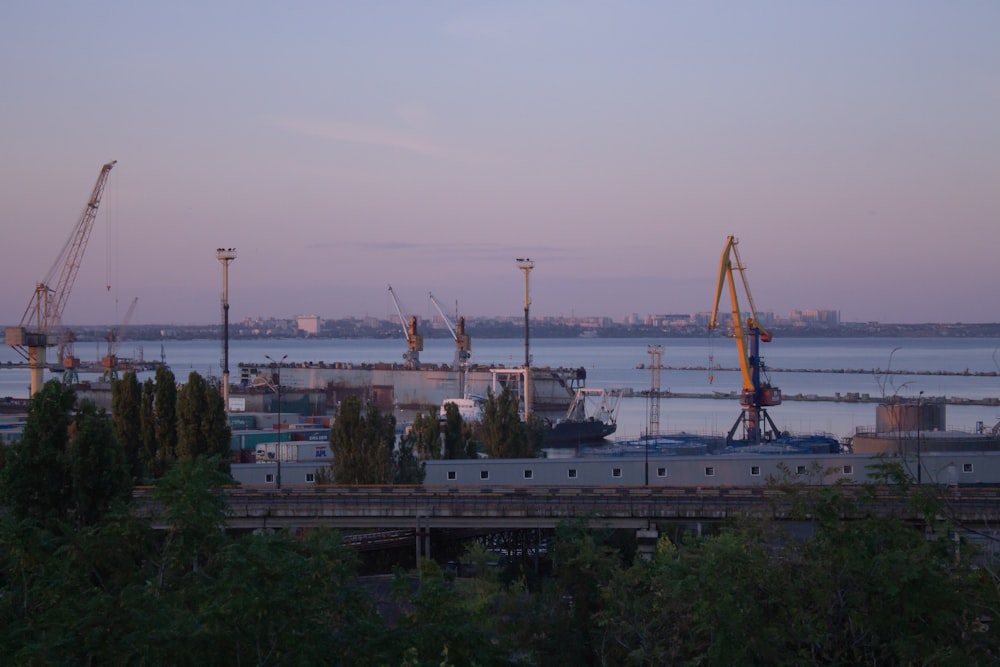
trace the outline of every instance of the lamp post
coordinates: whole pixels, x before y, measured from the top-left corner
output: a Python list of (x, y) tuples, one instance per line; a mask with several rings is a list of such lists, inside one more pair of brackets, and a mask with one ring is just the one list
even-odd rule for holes
[(272, 368), (276, 369), (275, 375), (276, 379), (277, 399), (278, 404), (277, 411), (278, 443), (276, 449), (276, 460), (277, 464), (276, 481), (276, 488), (281, 489), (281, 449), (280, 445), (282, 440), (281, 405), (281, 365), (288, 355), (284, 354), (278, 362), (268, 355), (263, 355), (271, 362)]
[(524, 372), (524, 419), (527, 424), (532, 408), (532, 393), (530, 365), (531, 361), (529, 349), (529, 309), (530, 305), (529, 278), (530, 271), (534, 268), (534, 262), (528, 258), (517, 258), (518, 268), (524, 272), (524, 341), (525, 349)]
[(918, 395), (917, 408), (917, 440), (916, 444), (917, 448), (917, 482), (919, 486), (922, 481), (921, 458), (921, 432), (922, 410), (922, 397), (925, 392), (921, 390)]

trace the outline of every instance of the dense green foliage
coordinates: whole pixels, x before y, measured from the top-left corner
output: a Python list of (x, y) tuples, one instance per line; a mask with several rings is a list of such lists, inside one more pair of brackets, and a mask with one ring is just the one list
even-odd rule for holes
[(476, 446), (471, 425), (464, 422), (457, 406), (453, 403), (446, 403), (444, 407), (445, 415), (443, 419), (439, 417), (438, 412), (432, 409), (416, 414), (409, 429), (408, 435), (420, 459), (425, 460), (474, 458), (476, 454)]
[(359, 484), (414, 484), (422, 481), (424, 472), (417, 460), (413, 442), (408, 438), (403, 438), (397, 450), (395, 433), (396, 419), (392, 414), (382, 414), (374, 404), (369, 404), (366, 414), (362, 415), (360, 401), (351, 395), (342, 401), (330, 432), (330, 442), (333, 460), (328, 473), (319, 475), (316, 483)]
[(165, 366), (159, 366), (156, 371), (155, 378), (153, 409), (152, 420), (153, 424), (154, 448), (153, 458), (147, 473), (154, 478), (162, 475), (176, 458), (177, 434), (177, 388), (174, 374)]
[(142, 457), (143, 442), (142, 433), (142, 388), (134, 371), (128, 371), (119, 379), (112, 380), (112, 414), (116, 435), (124, 450), (129, 472), (133, 480), (141, 480), (144, 476)]
[(181, 388), (177, 397), (177, 443), (175, 451), (178, 460), (192, 460), (198, 457), (218, 457), (221, 469), (228, 472), (231, 432), (226, 415), (224, 402), (220, 392), (214, 387), (210, 385), (196, 372), (191, 372), (186, 383)]
[(522, 422), (520, 412), (521, 406), (517, 395), (505, 386), (498, 395), (491, 392), (484, 403), (481, 422), (476, 426), (476, 432), (486, 454), (493, 458), (532, 458), (539, 454), (542, 443), (542, 429), (540, 419), (535, 415), (530, 416), (528, 422)]
[[(593, 530), (582, 520), (560, 526), (545, 544), (551, 574), (540, 578), (527, 561), (492, 567), (486, 549), (474, 544), (462, 559), (476, 576), (457, 579), (434, 562), (420, 561), (418, 573), (397, 572), (389, 589), (383, 578), (360, 578), (357, 557), (333, 531), (228, 533), (219, 455), (185, 455), (169, 463), (152, 493), (140, 497), (133, 512), (124, 511), (131, 491), (124, 453), (109, 419), (86, 401), (74, 413), (72, 391), (53, 380), (31, 402), (24, 437), (0, 458), (0, 659), (10, 665), (200, 665), (204, 664), (410, 666), (469, 665), (994, 665), (1000, 663), (1000, 586), (994, 560), (951, 537), (946, 508), (929, 488), (909, 486), (890, 462), (880, 471), (877, 486), (888, 480), (929, 519), (923, 527), (888, 515), (844, 522), (842, 515), (867, 516), (849, 505), (871, 501), (865, 494), (849, 496), (836, 487), (814, 489), (775, 479), (802, 518), (794, 535), (783, 522), (748, 519), (723, 524), (702, 537), (666, 523), (649, 559), (638, 558), (635, 537), (630, 531)], [(410, 443), (393, 452), (391, 418), (353, 405), (336, 429), (342, 438), (359, 436), (379, 457), (385, 476), (401, 476), (400, 450), (414, 457)]]
[(16, 520), (31, 520), (50, 527), (61, 524), (91, 525), (99, 521), (115, 502), (128, 498), (131, 488), (122, 450), (115, 436), (110, 420), (89, 401), (84, 401), (75, 414), (71, 411), (76, 397), (72, 389), (55, 380), (51, 380), (31, 399), (23, 435), (5, 454), (3, 467), (0, 471), (0, 500)]

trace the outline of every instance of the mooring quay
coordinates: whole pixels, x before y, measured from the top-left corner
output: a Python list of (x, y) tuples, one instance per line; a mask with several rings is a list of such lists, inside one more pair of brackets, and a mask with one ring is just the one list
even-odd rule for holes
[[(583, 520), (593, 526), (640, 529), (653, 523), (669, 521), (712, 522), (748, 517), (786, 521), (810, 520), (810, 492), (820, 487), (773, 488), (769, 487), (723, 487), (695, 488), (650, 487), (468, 487), (384, 486), (324, 486), (303, 488), (261, 489), (235, 488), (224, 491), (228, 527), (234, 530), (315, 527), (391, 529), (432, 528), (506, 529), (551, 528), (566, 520)], [(923, 516), (910, 497), (893, 487), (838, 486), (844, 500), (840, 505), (841, 519), (849, 520), (875, 516), (893, 516), (921, 524), (936, 518)], [(1000, 487), (922, 487), (940, 498), (943, 514), (951, 521), (970, 526), (995, 526), (1000, 520)], [(162, 507), (149, 489), (136, 490), (136, 511), (159, 528), (166, 528)]]

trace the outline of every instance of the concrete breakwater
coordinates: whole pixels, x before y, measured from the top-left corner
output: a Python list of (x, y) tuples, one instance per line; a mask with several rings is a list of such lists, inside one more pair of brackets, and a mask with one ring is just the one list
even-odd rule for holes
[[(935, 376), (972, 377), (1000, 377), (1000, 371), (974, 371), (966, 369), (960, 371), (946, 370), (926, 370), (884, 369), (879, 368), (865, 369), (861, 368), (855, 369), (784, 368), (768, 367), (766, 371), (777, 373), (808, 373), (873, 375), (877, 376), (890, 375)], [(676, 371), (729, 372), (740, 372), (739, 368), (734, 367), (710, 366), (670, 366), (664, 365), (661, 370)], [(635, 368), (640, 369), (649, 368), (644, 364), (640, 364)]]
[[(893, 402), (893, 398), (865, 393), (848, 392), (829, 395), (805, 394), (792, 394), (783, 392), (782, 398), (784, 402), (796, 401), (813, 402), (862, 403), (871, 403), (875, 404)], [(712, 392), (708, 393), (688, 392), (675, 392), (667, 390), (662, 390), (653, 395), (650, 389), (643, 390), (626, 389), (623, 395), (627, 397), (649, 397), (656, 394), (661, 398), (667, 398), (739, 400), (741, 395), (737, 392)], [(932, 403), (952, 405), (987, 406), (1000, 406), (1000, 398), (993, 397), (973, 399), (969, 398), (938, 396), (923, 396), (922, 401), (926, 403)]]

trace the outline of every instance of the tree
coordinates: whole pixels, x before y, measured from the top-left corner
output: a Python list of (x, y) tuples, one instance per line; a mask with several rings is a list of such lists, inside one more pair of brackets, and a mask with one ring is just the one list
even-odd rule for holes
[(198, 650), (204, 664), (278, 665), (283, 664), (365, 664), (368, 654), (362, 647), (368, 636), (384, 634), (373, 610), (354, 581), (356, 558), (334, 531), (313, 528), (298, 540), (284, 532), (252, 534), (228, 540), (221, 553), (204, 606), (205, 637)]
[(369, 404), (366, 415), (362, 417), (359, 399), (350, 395), (342, 401), (330, 432), (330, 442), (333, 459), (332, 467), (334, 480), (338, 484), (391, 484), (395, 477), (395, 470), (393, 454), (395, 439), (395, 416), (383, 415), (374, 404)]
[(426, 473), (426, 464), (419, 460), (414, 449), (411, 437), (407, 436), (400, 439), (399, 444), (393, 453), (393, 475), (392, 484), (422, 484)]
[(19, 519), (29, 518), (41, 521), (65, 518), (72, 498), (72, 481), (67, 460), (67, 448), (72, 407), (75, 401), (75, 392), (58, 381), (50, 380), (30, 399), (22, 438), (14, 443), (0, 475), (0, 495), (4, 504)]
[(406, 439), (411, 443), (421, 459), (426, 460), (435, 460), (448, 457), (442, 456), (441, 435), (441, 425), (439, 420), (432, 410), (425, 412), (418, 412), (408, 430)]
[(131, 484), (124, 462), (124, 456), (109, 419), (91, 401), (83, 401), (74, 418), (71, 411), (75, 400), (75, 391), (52, 379), (31, 399), (22, 438), (14, 444), (0, 475), (0, 497), (17, 519), (33, 519), (48, 527), (64, 523), (92, 526), (107, 512), (115, 501), (127, 501), (131, 491)]
[(140, 421), (140, 460), (145, 478), (150, 477), (159, 477), (163, 472), (158, 463), (156, 455), (155, 410), (155, 386), (152, 379), (147, 378), (142, 385), (142, 391), (139, 417)]
[(82, 402), (70, 431), (67, 458), (72, 486), (72, 506), (78, 525), (95, 525), (116, 503), (127, 504), (131, 498), (132, 484), (124, 452), (115, 435), (113, 426), (103, 409), (99, 411), (91, 400)]
[(165, 366), (160, 365), (157, 369), (155, 375), (154, 406), (154, 433), (156, 446), (155, 467), (159, 477), (176, 458), (175, 448), (177, 441), (177, 415), (176, 411), (177, 395), (176, 381), (172, 372)]
[(531, 422), (526, 426), (520, 419), (520, 400), (509, 388), (504, 387), (499, 395), (490, 392), (484, 405), (482, 419), (478, 428), (478, 435), (487, 454), (493, 458), (529, 458), (537, 456), (540, 440), (536, 434), (539, 428), (537, 422)]
[(476, 446), (472, 424), (466, 423), (462, 417), (458, 407), (453, 403), (446, 403), (444, 407), (445, 411), (444, 424), (445, 452), (445, 458), (452, 459), (476, 458)]
[(191, 372), (185, 385), (180, 389), (177, 399), (177, 444), (175, 452), (179, 460), (190, 460), (202, 456), (218, 456), (224, 470), (228, 471), (231, 431), (225, 413), (223, 400), (218, 390), (211, 386), (197, 372)]
[(142, 388), (134, 371), (128, 371), (119, 379), (112, 380), (112, 415), (116, 435), (124, 451), (130, 474), (133, 480), (139, 480), (144, 477), (142, 431)]

